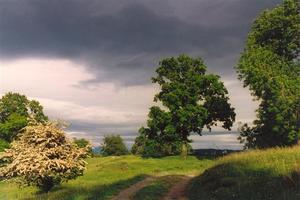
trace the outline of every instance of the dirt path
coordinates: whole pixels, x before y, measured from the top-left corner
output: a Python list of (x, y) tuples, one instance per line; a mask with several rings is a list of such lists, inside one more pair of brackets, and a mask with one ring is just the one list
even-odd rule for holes
[(116, 196), (111, 199), (112, 200), (130, 200), (131, 197), (139, 190), (146, 186), (156, 178), (152, 177), (148, 177), (143, 180), (133, 185), (128, 188), (123, 190)]
[(185, 195), (185, 191), (187, 186), (189, 182), (193, 177), (191, 176), (186, 176), (184, 177), (183, 177), (181, 181), (180, 181), (172, 187), (169, 191), (165, 196), (163, 199), (164, 200), (188, 200), (186, 196)]

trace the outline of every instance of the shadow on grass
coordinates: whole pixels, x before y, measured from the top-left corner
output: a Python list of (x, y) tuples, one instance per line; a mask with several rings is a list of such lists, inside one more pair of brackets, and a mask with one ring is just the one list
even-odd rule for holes
[(144, 187), (139, 190), (133, 195), (132, 199), (135, 200), (154, 200), (161, 199), (163, 196), (167, 194), (167, 193), (170, 189), (171, 188), (180, 181), (186, 177), (182, 175), (166, 175), (168, 176), (156, 177), (155, 177), (153, 181)]
[(206, 159), (214, 159), (230, 154), (242, 151), (240, 150), (235, 150), (219, 149), (194, 149), (192, 155), (196, 156), (199, 160)]
[(144, 175), (139, 175), (129, 179), (117, 182), (113, 184), (103, 185), (105, 184), (97, 184), (89, 186), (85, 185), (79, 186), (81, 185), (75, 186), (59, 186), (54, 188), (50, 192), (41, 194), (42, 193), (36, 193), (34, 197), (32, 198), (24, 198), (30, 200), (36, 199), (40, 199), (55, 200), (101, 200), (108, 199), (112, 197), (122, 190), (142, 180), (148, 176)]
[(189, 185), (187, 194), (190, 200), (232, 200), (236, 199), (241, 200), (293, 200), (300, 199), (300, 173), (295, 171), (288, 176), (276, 176), (272, 170), (258, 169), (253, 169), (244, 163), (227, 163), (225, 164), (221, 164), (207, 170), (201, 175), (193, 179)]

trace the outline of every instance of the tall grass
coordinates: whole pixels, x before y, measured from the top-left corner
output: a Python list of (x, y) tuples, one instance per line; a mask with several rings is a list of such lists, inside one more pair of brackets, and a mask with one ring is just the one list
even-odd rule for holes
[(288, 148), (277, 148), (265, 150), (256, 150), (229, 155), (217, 160), (215, 166), (207, 170), (193, 181), (188, 192), (190, 199), (195, 199), (199, 200), (204, 199), (242, 199), (252, 200), (262, 199), (260, 200), (275, 199), (281, 200), (288, 199), (300, 199), (300, 148), (299, 146)]

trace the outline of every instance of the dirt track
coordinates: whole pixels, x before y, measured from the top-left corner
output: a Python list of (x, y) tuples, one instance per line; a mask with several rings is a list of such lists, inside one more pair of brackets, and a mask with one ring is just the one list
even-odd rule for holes
[(133, 195), (139, 190), (146, 186), (154, 180), (154, 177), (148, 177), (143, 180), (133, 185), (128, 188), (121, 191), (118, 195), (111, 199), (114, 200), (130, 200)]
[[(184, 176), (186, 177), (182, 177), (180, 181), (175, 184), (175, 185), (171, 187), (167, 194), (163, 197), (162, 196), (162, 200), (187, 200), (185, 193), (187, 185), (189, 182), (193, 177), (191, 176)], [(111, 199), (114, 200), (131, 200), (135, 193), (137, 192), (144, 187), (148, 185), (157, 178), (153, 177), (147, 177), (147, 178), (133, 185), (128, 188), (123, 190), (116, 196)]]
[(181, 181), (180, 181), (172, 187), (169, 191), (165, 196), (163, 199), (164, 200), (187, 200), (185, 193), (187, 185), (189, 182), (193, 177), (185, 176), (187, 177), (183, 177)]

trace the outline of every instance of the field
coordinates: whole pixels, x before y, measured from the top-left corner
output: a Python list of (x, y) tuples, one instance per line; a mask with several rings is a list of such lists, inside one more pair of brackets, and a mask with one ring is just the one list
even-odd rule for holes
[[(177, 180), (179, 175), (194, 175), (199, 174), (212, 165), (214, 161), (207, 159), (197, 159), (196, 157), (190, 156), (187, 160), (183, 160), (179, 157), (170, 157), (159, 159), (144, 159), (134, 156), (123, 156), (121, 157), (103, 157), (91, 158), (87, 160), (88, 164), (85, 174), (81, 177), (63, 184), (47, 194), (39, 194), (36, 189), (32, 187), (20, 188), (15, 183), (0, 183), (0, 199), (19, 200), (21, 199), (60, 200), (108, 199), (115, 195), (120, 191), (145, 178), (151, 176), (168, 177), (169, 180)], [(170, 186), (166, 180), (166, 178), (159, 178), (162, 180), (159, 184), (156, 180), (153, 185), (161, 184), (165, 187)], [(158, 195), (159, 195), (167, 191), (166, 187), (162, 192), (159, 187)], [(158, 189), (158, 188), (154, 186), (154, 190)], [(149, 188), (153, 190), (153, 186)]]
[(300, 146), (291, 148), (281, 148), (235, 153), (216, 159), (206, 159), (189, 156), (187, 160), (175, 156), (158, 159), (144, 159), (136, 156), (106, 157), (101, 157), (89, 158), (87, 169), (84, 175), (76, 179), (55, 188), (49, 193), (39, 193), (35, 188), (31, 187), (19, 188), (15, 183), (4, 182), (0, 183), (0, 199), (11, 200), (27, 199), (70, 200), (97, 199), (116, 199), (116, 196), (122, 191), (126, 195), (126, 189), (133, 185), (137, 185), (144, 181), (144, 185), (136, 190), (130, 198), (136, 200), (142, 199), (149, 200), (161, 199), (162, 196), (165, 196), (172, 187), (187, 177), (191, 180), (186, 188), (185, 194), (192, 200), (219, 200), (239, 199), (252, 200), (256, 199), (263, 200), (272, 199), (289, 200), (300, 199)]
[(226, 156), (216, 161), (215, 165), (193, 180), (189, 186), (188, 193), (189, 199), (194, 200), (213, 200), (220, 199), (225, 200), (229, 199), (248, 200), (293, 200), (300, 199), (300, 147), (286, 148), (278, 148), (266, 150), (257, 150), (248, 152), (238, 153)]

